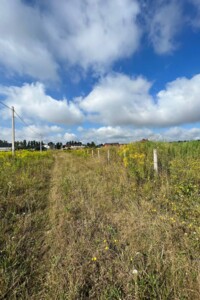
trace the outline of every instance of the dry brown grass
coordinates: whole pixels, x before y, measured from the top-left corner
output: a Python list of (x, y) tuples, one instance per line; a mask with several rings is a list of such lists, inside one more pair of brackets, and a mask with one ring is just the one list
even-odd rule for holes
[[(116, 152), (112, 152), (112, 159), (109, 164), (104, 157), (79, 157), (69, 153), (59, 152), (55, 155), (55, 163), (53, 169), (51, 155), (43, 158), (36, 155), (22, 159), (0, 161), (1, 165), (0, 190), (1, 194), (0, 205), (1, 222), (0, 241), (0, 299), (63, 299), (72, 300), (87, 299), (104, 300), (125, 299), (195, 300), (200, 299), (200, 254), (199, 232), (199, 184), (198, 160), (194, 165), (194, 169), (184, 166), (185, 173), (182, 177), (181, 164), (175, 164), (171, 178), (164, 173), (159, 176), (152, 176), (148, 179), (136, 180), (135, 174), (129, 172), (118, 158)], [(189, 178), (194, 180), (188, 182), (186, 176), (189, 171)]]
[[(166, 191), (166, 180), (160, 181), (153, 184), (146, 183), (142, 187), (138, 185), (118, 161), (108, 164), (101, 159), (76, 157), (66, 153), (60, 153), (57, 158), (57, 162), (54, 171), (53, 187), (51, 191), (49, 214), (51, 227), (49, 231), (47, 240), (51, 247), (47, 260), (50, 266), (44, 289), (40, 296), (44, 299), (146, 299), (175, 300), (200, 299), (199, 280), (199, 244), (197, 238), (193, 239), (190, 234), (180, 222), (170, 222), (171, 212), (155, 209), (155, 205)], [(132, 273), (136, 268), (138, 275)]]
[(0, 299), (39, 299), (40, 290), (43, 290), (43, 284), (45, 279), (48, 266), (42, 263), (47, 249), (47, 245), (45, 245), (45, 232), (48, 226), (47, 220), (48, 206), (48, 198), (50, 174), (50, 170), (53, 162), (51, 155), (42, 157), (36, 153), (32, 156), (23, 158), (19, 157), (13, 159), (12, 157), (0, 161)]

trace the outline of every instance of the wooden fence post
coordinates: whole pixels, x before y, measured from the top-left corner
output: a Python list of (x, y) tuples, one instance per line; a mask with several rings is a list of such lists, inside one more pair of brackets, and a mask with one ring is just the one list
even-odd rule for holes
[(154, 170), (157, 174), (158, 172), (158, 160), (157, 153), (157, 149), (154, 149), (153, 152), (154, 168)]

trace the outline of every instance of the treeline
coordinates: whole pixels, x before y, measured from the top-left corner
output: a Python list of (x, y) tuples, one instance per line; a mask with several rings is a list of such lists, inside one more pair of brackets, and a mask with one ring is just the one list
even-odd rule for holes
[[(18, 149), (34, 149), (38, 147), (39, 149), (40, 145), (40, 142), (34, 140), (30, 141), (22, 140), (24, 141), (15, 141), (15, 148)], [(4, 140), (0, 140), (0, 147), (11, 147), (12, 145), (12, 144)], [(42, 141), (42, 145), (44, 146), (44, 144)]]
[(90, 144), (89, 142), (86, 144), (81, 143), (83, 142), (75, 141), (68, 141), (65, 145), (66, 147), (77, 146), (83, 146), (91, 148), (99, 147), (103, 145), (104, 144), (98, 145), (96, 145), (95, 142), (92, 141)]
[(0, 140), (0, 147), (11, 147), (12, 144), (7, 142), (8, 141), (2, 140)]
[[(50, 142), (46, 144), (43, 141), (42, 144), (42, 148), (45, 149), (49, 149), (47, 148), (54, 149), (61, 149), (63, 146), (71, 148), (69, 147), (74, 146), (83, 146), (91, 148), (93, 148), (101, 146), (102, 145), (97, 145), (92, 141), (91, 143), (83, 144), (82, 142), (78, 141), (69, 141), (64, 144), (61, 142), (53, 143), (55, 142)], [(30, 149), (39, 150), (40, 148), (40, 142), (35, 140), (30, 141), (24, 140), (22, 141), (15, 141), (15, 149)], [(11, 147), (12, 145), (12, 144), (4, 140), (0, 140), (0, 147)]]

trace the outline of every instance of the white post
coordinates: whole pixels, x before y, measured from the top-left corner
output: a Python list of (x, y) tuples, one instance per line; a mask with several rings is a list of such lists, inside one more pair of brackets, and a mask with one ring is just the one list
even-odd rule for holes
[(14, 157), (15, 149), (15, 121), (14, 117), (15, 119), (14, 114), (14, 107), (13, 106), (11, 107), (12, 111), (12, 154)]
[(100, 152), (98, 148), (98, 159), (100, 159)]
[(125, 149), (123, 153), (125, 159), (126, 156), (126, 152)]
[(94, 157), (94, 150), (92, 148), (92, 157)]
[(109, 163), (110, 159), (110, 150), (108, 148), (107, 156), (107, 160)]
[(157, 149), (154, 149), (153, 152), (154, 168), (154, 170), (157, 174), (158, 172), (158, 162), (157, 153)]

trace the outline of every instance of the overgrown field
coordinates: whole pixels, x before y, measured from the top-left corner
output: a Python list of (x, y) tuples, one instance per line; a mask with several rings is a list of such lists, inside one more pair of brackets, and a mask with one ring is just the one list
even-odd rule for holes
[(47, 247), (45, 244), (45, 231), (47, 227), (47, 223), (48, 211), (47, 213), (50, 176), (50, 171), (53, 160), (51, 155), (46, 153), (40, 154), (23, 151), (16, 154), (16, 158), (12, 158), (11, 154), (7, 153), (0, 153), (0, 299), (41, 299), (37, 296), (43, 284), (46, 270), (42, 261)]
[[(2, 299), (140, 299), (181, 300), (200, 299), (200, 142), (176, 143), (156, 143), (144, 142), (116, 148), (107, 149), (83, 150), (56, 153), (53, 169), (51, 156), (27, 158), (1, 159), (2, 164), (0, 181), (1, 199), (0, 203), (2, 220), (0, 240), (1, 260), (0, 287)], [(153, 171), (153, 148), (158, 150), (158, 174)], [(51, 171), (51, 182), (49, 175)]]

